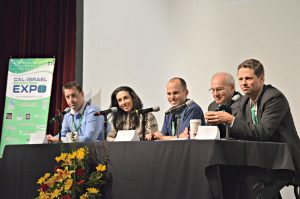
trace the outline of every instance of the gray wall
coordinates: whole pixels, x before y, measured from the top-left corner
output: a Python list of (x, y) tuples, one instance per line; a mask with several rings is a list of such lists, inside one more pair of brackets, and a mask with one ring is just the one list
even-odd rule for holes
[[(186, 79), (190, 92), (190, 98), (194, 99), (205, 111), (212, 98), (208, 91), (211, 75), (219, 71), (227, 71), (236, 76), (237, 65), (247, 58), (257, 58), (264, 64), (266, 71), (266, 83), (270, 83), (282, 90), (288, 98), (297, 127), (300, 130), (300, 109), (297, 105), (300, 95), (297, 91), (297, 79), (300, 74), (299, 63), (297, 59), (300, 54), (300, 23), (299, 0), (246, 0), (242, 1), (232, 0), (127, 0), (106, 1), (90, 0), (84, 2), (84, 32), (83, 81), (84, 89), (93, 96), (96, 96), (94, 102), (103, 108), (108, 108), (110, 101), (110, 94), (119, 85), (130, 85), (142, 99), (146, 107), (158, 105), (165, 111), (168, 107), (165, 91), (166, 82), (173, 76), (180, 76)], [(160, 124), (162, 123), (163, 111), (156, 114)]]

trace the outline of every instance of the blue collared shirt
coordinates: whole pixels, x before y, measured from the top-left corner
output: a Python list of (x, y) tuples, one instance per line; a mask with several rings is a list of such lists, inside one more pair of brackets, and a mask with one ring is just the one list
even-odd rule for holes
[[(180, 115), (181, 115), (180, 127), (180, 131), (178, 132), (182, 133), (187, 126), (189, 129), (189, 123), (191, 119), (201, 119), (201, 125), (205, 125), (204, 115), (202, 110), (199, 105), (198, 106), (195, 102), (189, 106), (182, 111)], [(170, 136), (175, 135), (176, 132), (171, 132), (175, 130), (172, 129), (172, 119), (174, 116), (174, 114), (167, 114), (169, 115), (165, 115), (163, 126), (161, 132), (164, 135)]]
[[(93, 105), (87, 104), (89, 103), (84, 103), (83, 107), (81, 109), (78, 113), (76, 113), (72, 110), (64, 116), (63, 122), (62, 124), (61, 137), (65, 137), (67, 133), (72, 132), (77, 132), (77, 137), (79, 142), (90, 142), (96, 140), (103, 140), (104, 130), (104, 116), (94, 116), (94, 113), (99, 111), (101, 110), (97, 107)], [(107, 132), (111, 131), (110, 130), (110, 126), (108, 123)]]

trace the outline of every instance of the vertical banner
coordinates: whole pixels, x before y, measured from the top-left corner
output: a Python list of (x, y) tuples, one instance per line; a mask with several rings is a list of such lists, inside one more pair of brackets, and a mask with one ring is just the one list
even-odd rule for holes
[(31, 134), (38, 133), (46, 133), (50, 99), (55, 59), (53, 58), (28, 58), (24, 59), (9, 59), (9, 68), (7, 80), (7, 84), (5, 104), (3, 119), (2, 136), (0, 150), (0, 158), (2, 155), (5, 145), (12, 144), (26, 144), (30, 141)]

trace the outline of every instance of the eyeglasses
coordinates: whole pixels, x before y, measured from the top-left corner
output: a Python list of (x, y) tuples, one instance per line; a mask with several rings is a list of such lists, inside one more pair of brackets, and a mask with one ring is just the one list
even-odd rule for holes
[(216, 93), (223, 93), (225, 91), (225, 87), (219, 87), (217, 88), (210, 88), (209, 91), (210, 92), (213, 94)]

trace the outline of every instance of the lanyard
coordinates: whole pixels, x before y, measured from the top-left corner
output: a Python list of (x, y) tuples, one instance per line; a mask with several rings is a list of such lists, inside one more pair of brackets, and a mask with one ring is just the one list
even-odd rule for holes
[(74, 115), (72, 115), (72, 125), (74, 130), (75, 128), (75, 132), (79, 132), (78, 131), (81, 127), (82, 123), (83, 115), (80, 115), (79, 121), (79, 125), (77, 126), (74, 119)]
[(74, 130), (75, 128), (75, 132), (79, 132), (78, 131), (81, 127), (84, 113), (87, 106), (87, 104), (86, 104), (83, 111), (82, 110), (82, 114), (80, 116), (79, 121), (79, 125), (77, 126), (74, 119), (74, 115), (72, 115), (72, 126)]
[(171, 123), (171, 135), (174, 136), (175, 136), (176, 132), (175, 131), (175, 123), (173, 120)]
[(254, 104), (254, 103), (251, 102), (251, 112), (252, 120), (254, 125), (258, 125), (258, 119)]

